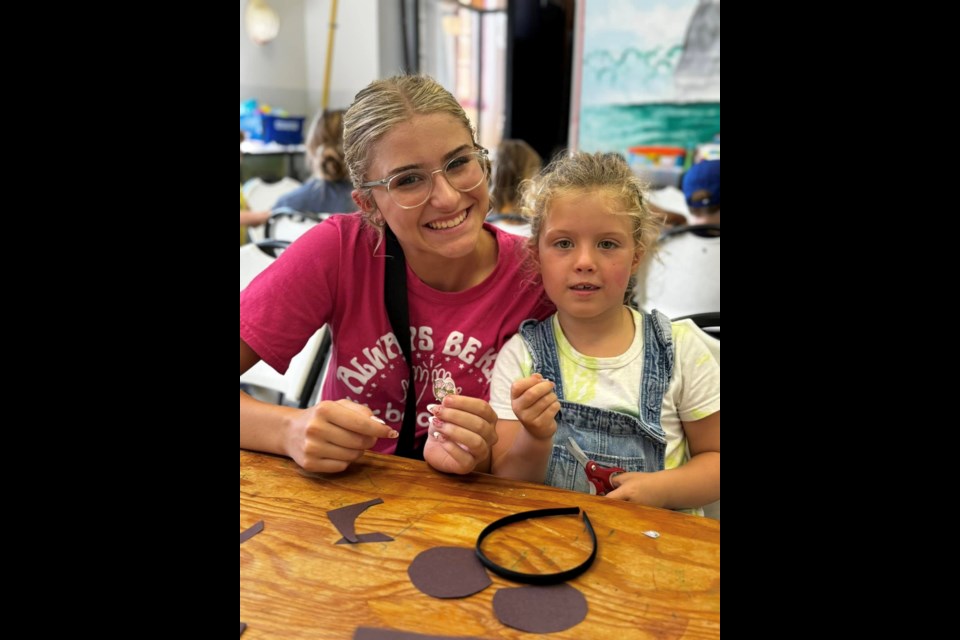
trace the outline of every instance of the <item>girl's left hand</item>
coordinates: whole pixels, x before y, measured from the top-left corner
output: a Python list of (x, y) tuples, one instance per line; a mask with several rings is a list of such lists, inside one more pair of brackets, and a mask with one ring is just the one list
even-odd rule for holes
[[(467, 474), (479, 467), (482, 472), (488, 470), (491, 448), (497, 441), (496, 425), (497, 415), (486, 401), (466, 396), (447, 395), (439, 405), (432, 405), (432, 413), (424, 455), (424, 460), (437, 470), (450, 473)], [(438, 439), (433, 433), (440, 434)]]
[(654, 473), (640, 472), (618, 473), (612, 477), (611, 482), (615, 489), (607, 493), (606, 497), (654, 507), (663, 507), (664, 501), (656, 487), (656, 483), (652, 481)]

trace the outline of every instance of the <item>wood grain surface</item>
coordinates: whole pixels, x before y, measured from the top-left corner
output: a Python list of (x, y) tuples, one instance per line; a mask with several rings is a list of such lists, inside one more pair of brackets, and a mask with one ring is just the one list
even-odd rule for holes
[[(480, 474), (453, 476), (437, 472), (423, 462), (369, 453), (343, 473), (323, 476), (307, 474), (288, 458), (240, 451), (240, 532), (263, 519), (265, 530), (240, 546), (240, 620), (249, 624), (243, 638), (315, 638), (350, 639), (358, 626), (389, 628), (427, 634), (489, 638), (535, 637), (499, 623), (491, 603), (498, 588), (520, 586), (491, 573), (494, 585), (466, 599), (436, 599), (419, 592), (408, 579), (407, 568), (419, 552), (438, 546), (472, 547), (484, 526), (508, 514), (535, 509), (578, 506), (588, 513), (598, 538), (598, 557), (588, 571), (569, 583), (587, 596), (588, 616), (582, 623), (548, 638), (658, 638), (718, 638), (720, 634), (720, 526), (719, 521)], [(576, 565), (589, 555), (590, 543), (579, 515), (528, 520), (496, 531), (484, 541), (484, 550), (492, 560), (517, 571), (551, 573)], [(335, 546), (340, 536), (326, 515), (326, 511), (379, 497), (385, 502), (362, 513), (356, 521), (356, 533), (384, 532), (395, 541)], [(649, 529), (661, 533), (656, 540), (642, 534)]]

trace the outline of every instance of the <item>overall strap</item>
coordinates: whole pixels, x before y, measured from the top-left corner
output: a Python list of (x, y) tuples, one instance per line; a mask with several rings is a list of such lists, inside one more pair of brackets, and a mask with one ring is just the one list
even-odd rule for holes
[(659, 425), (663, 399), (669, 386), (674, 366), (674, 351), (670, 319), (660, 311), (653, 309), (653, 313), (643, 313), (644, 345), (644, 354), (643, 371), (641, 377), (640, 418), (642, 422), (651, 425)]
[(389, 227), (385, 226), (386, 249), (384, 295), (385, 306), (393, 330), (408, 365), (409, 373), (409, 383), (402, 427), (397, 444), (396, 455), (416, 459), (423, 459), (423, 446), (417, 447), (415, 439), (416, 425), (416, 392), (414, 382), (414, 372), (410, 350), (410, 339), (405, 257), (397, 239)]
[(555, 386), (554, 390), (559, 400), (564, 401), (564, 391), (562, 377), (560, 373), (559, 354), (553, 328), (552, 316), (540, 321), (533, 319), (529, 319), (522, 322), (518, 331), (525, 342), (533, 362), (533, 372), (542, 374), (545, 378), (554, 382)]

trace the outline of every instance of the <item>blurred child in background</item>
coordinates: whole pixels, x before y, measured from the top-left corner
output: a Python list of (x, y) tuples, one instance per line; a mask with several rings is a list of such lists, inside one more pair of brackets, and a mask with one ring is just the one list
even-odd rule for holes
[[(262, 211), (251, 211), (243, 194), (242, 186), (241, 184), (240, 195), (240, 245), (247, 243), (247, 226), (258, 226), (265, 223), (271, 214), (270, 210)], [(240, 135), (241, 144), (246, 137), (241, 129)], [(242, 165), (243, 156), (241, 150), (240, 157), (240, 161)]]
[(275, 203), (274, 208), (287, 207), (296, 211), (306, 213), (342, 213), (357, 210), (352, 198), (353, 185), (350, 181), (344, 159), (343, 140), (343, 110), (331, 111), (319, 111), (314, 117), (307, 134), (307, 159), (313, 176), (304, 184), (280, 197)]
[(720, 160), (708, 160), (693, 165), (685, 175), (683, 181), (683, 189), (689, 209), (691, 218), (691, 224), (720, 224)]
[(493, 164), (494, 172), (492, 191), (493, 212), (487, 219), (491, 224), (514, 234), (528, 236), (530, 231), (530, 224), (517, 213), (519, 188), (522, 181), (534, 177), (542, 168), (542, 158), (529, 144), (522, 140), (514, 139), (504, 139), (498, 147), (496, 157)]

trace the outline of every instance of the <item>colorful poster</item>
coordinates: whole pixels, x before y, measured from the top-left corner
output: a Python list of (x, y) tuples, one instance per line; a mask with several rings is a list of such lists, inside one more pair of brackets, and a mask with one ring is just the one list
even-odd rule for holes
[[(570, 145), (586, 151), (610, 151), (622, 153), (633, 163), (638, 154), (629, 150), (634, 147), (678, 147), (690, 152), (697, 144), (716, 141), (720, 131), (720, 0), (586, 0), (579, 15), (580, 61), (578, 103), (575, 107), (578, 118)], [(674, 158), (662, 157), (663, 162), (673, 162)]]

